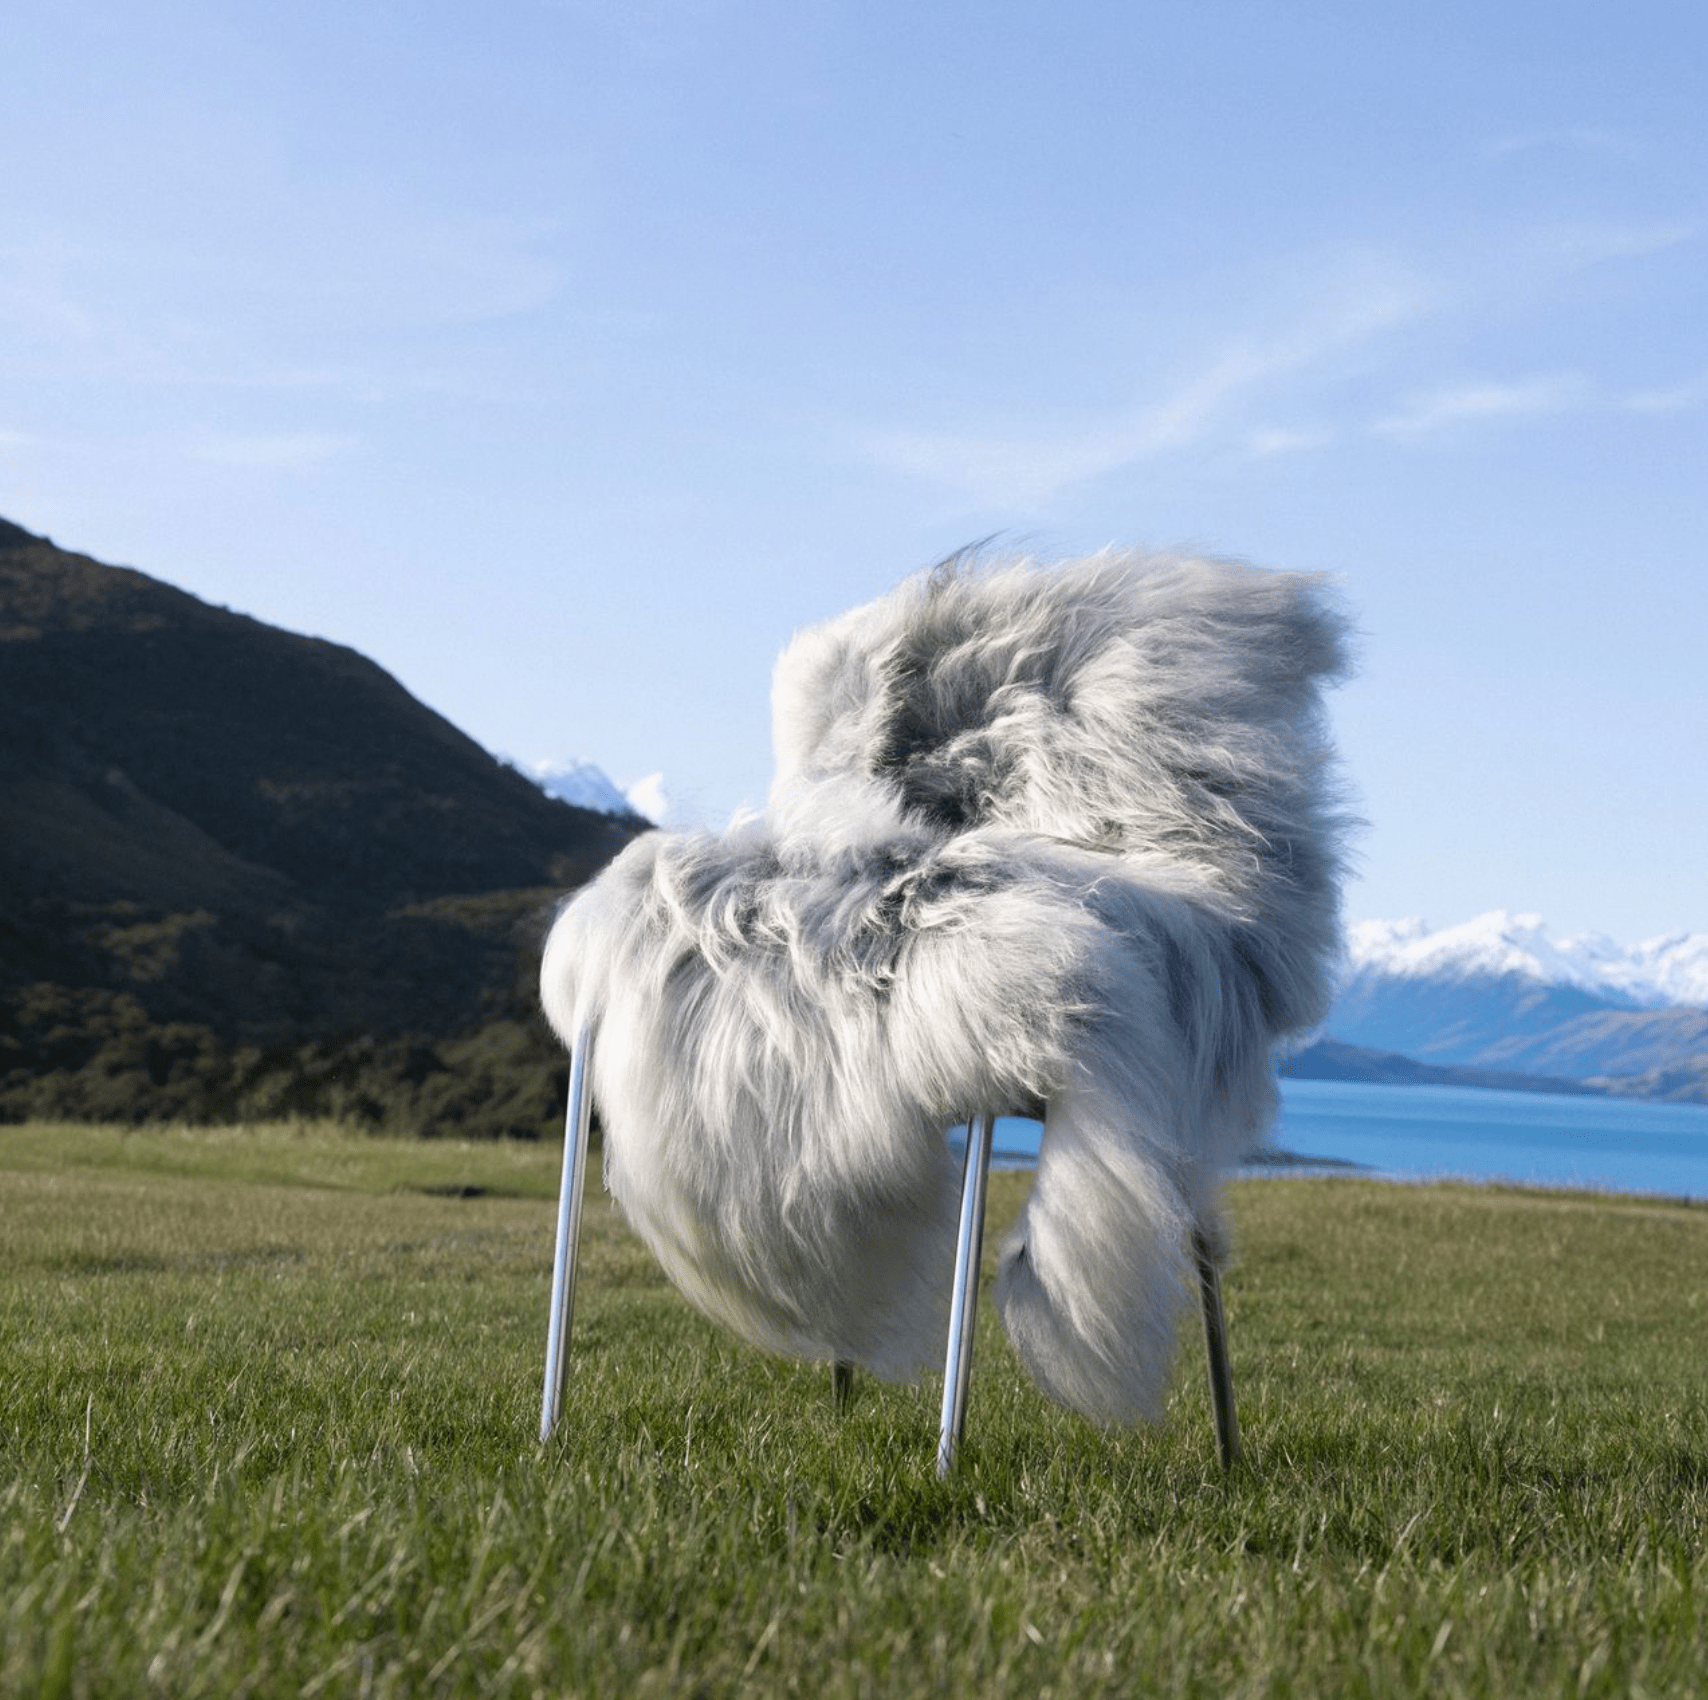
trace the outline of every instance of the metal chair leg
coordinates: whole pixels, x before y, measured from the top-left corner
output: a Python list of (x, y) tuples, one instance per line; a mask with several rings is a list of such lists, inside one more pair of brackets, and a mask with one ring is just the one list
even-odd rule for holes
[(578, 1033), (572, 1053), (546, 1353), (540, 1435), (542, 1444), (550, 1439), (561, 1416), (572, 1325), (578, 1247), (591, 1116), (590, 1074), (592, 1051), (592, 1025), (584, 1024)]
[(985, 1209), (985, 1198), (996, 1116), (990, 1113), (969, 1119), (947, 1353), (937, 1466), (938, 1478), (946, 1478), (954, 1467), (962, 1436), (970, 1382)]
[(832, 1387), (834, 1408), (839, 1415), (847, 1410), (853, 1398), (855, 1364), (847, 1360), (835, 1359), (832, 1365)]
[(1208, 1365), (1208, 1378), (1221, 1466), (1227, 1470), (1241, 1455), (1239, 1431), (1226, 1338), (1225, 1320), (1218, 1269), (1205, 1236), (1200, 1229), (1194, 1232), (1194, 1252), (1198, 1269)]

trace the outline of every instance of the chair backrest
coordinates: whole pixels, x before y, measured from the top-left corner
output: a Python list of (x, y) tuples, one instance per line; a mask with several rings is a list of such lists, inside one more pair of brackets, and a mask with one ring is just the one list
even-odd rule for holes
[(1339, 842), (1344, 832), (1320, 690), (1346, 669), (1346, 624), (1320, 577), (1195, 556), (1109, 551), (1061, 564), (961, 555), (907, 581), (894, 593), (799, 634), (779, 660), (772, 691), (778, 786), (853, 773), (894, 788), (906, 816), (945, 835), (980, 826), (1007, 826), (1108, 853), (1127, 872), (1217, 908), (1236, 930), (1237, 948), (1254, 973), (1272, 1033), (1308, 1028), (1324, 1015), (1338, 932)]

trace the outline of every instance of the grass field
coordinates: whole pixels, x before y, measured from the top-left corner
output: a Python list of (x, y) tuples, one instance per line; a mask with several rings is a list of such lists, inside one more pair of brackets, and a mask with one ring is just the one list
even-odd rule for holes
[[(834, 1416), (825, 1368), (763, 1359), (688, 1312), (591, 1187), (567, 1419), (550, 1448), (535, 1444), (557, 1157), (551, 1148), (380, 1141), (321, 1127), (138, 1133), (32, 1125), (0, 1134), (0, 1695), (1063, 1695), (1696, 1695), (1708, 1679), (1708, 1211), (1644, 1201), (1333, 1180), (1254, 1180), (1232, 1189), (1241, 1260), (1226, 1284), (1247, 1461), (1226, 1479), (1218, 1471), (1193, 1330), (1163, 1427), (1106, 1434), (1045, 1404), (1023, 1379), (986, 1305), (961, 1472), (947, 1485), (933, 1479), (937, 1388), (862, 1385), (850, 1412)], [(993, 1176), (993, 1232), (1019, 1205), (1025, 1177)]]

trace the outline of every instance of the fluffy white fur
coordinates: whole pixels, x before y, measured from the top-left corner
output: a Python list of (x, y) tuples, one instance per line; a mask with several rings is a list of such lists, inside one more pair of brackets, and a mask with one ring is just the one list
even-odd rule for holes
[(1335, 955), (1341, 829), (1318, 693), (1343, 667), (1344, 624), (1315, 578), (1187, 557), (1108, 553), (1060, 565), (957, 559), (792, 642), (773, 687), (778, 774), (766, 812), (723, 833), (647, 834), (561, 911), (541, 968), (545, 1011), (566, 1042), (591, 1018), (607, 1185), (685, 1294), (752, 1342), (800, 1356), (849, 1358), (894, 1379), (941, 1360), (958, 1183), (943, 1129), (979, 1110), (1044, 1107), (1038, 1180), (1002, 1255), (999, 1300), (1013, 1344), (1047, 1393), (1101, 1421), (1155, 1413), (1166, 1379), (1194, 1224), (1217, 1236), (1217, 1177), (1264, 1129), (1274, 1110), (1272, 1044), (1322, 1019)]

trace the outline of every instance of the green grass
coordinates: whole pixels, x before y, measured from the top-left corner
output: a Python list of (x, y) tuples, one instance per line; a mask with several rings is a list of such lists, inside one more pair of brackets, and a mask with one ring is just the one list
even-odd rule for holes
[[(0, 1695), (942, 1695), (1698, 1695), (1708, 1672), (1708, 1211), (1644, 1201), (1334, 1180), (1256, 1180), (1232, 1188), (1242, 1261), (1226, 1282), (1247, 1462), (1225, 1479), (1217, 1469), (1192, 1319), (1168, 1419), (1160, 1428), (1107, 1434), (1047, 1405), (1027, 1384), (985, 1306), (962, 1470), (946, 1485), (933, 1476), (938, 1386), (861, 1388), (841, 1420), (830, 1409), (827, 1369), (765, 1359), (716, 1332), (679, 1302), (595, 1188), (590, 1190), (567, 1419), (551, 1447), (535, 1444), (557, 1160), (552, 1148), (367, 1140), (326, 1127), (140, 1132), (32, 1126), (0, 1131)], [(997, 1175), (990, 1241), (1024, 1196), (1025, 1177)]]

